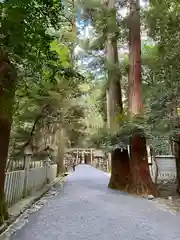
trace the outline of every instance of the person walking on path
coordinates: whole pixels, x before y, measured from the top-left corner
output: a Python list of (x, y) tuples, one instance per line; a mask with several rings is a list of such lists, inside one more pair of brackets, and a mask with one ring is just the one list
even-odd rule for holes
[(74, 162), (72, 167), (73, 169), (73, 171), (75, 171), (76, 163)]

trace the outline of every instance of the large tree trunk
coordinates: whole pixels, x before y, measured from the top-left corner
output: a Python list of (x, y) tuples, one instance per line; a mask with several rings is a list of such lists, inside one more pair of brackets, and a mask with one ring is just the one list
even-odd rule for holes
[(128, 154), (128, 150), (124, 149), (121, 151), (120, 149), (116, 149), (112, 154), (112, 164), (111, 169), (112, 167), (110, 182), (109, 181), (109, 186), (110, 188), (119, 190), (126, 191), (128, 187), (131, 180), (130, 169), (129, 158)]
[[(106, 45), (106, 55), (108, 70), (108, 78), (107, 101), (107, 112), (108, 126), (111, 130), (116, 131), (118, 130), (118, 115), (123, 114), (123, 109), (121, 89), (120, 82), (121, 76), (119, 67), (119, 63), (117, 46), (118, 28), (116, 22), (116, 15), (115, 0), (108, 0), (108, 17), (109, 15), (108, 22), (108, 31)], [(109, 188), (124, 190), (128, 182), (130, 174), (129, 173), (129, 162), (128, 151), (117, 149), (112, 153), (111, 162), (111, 176), (109, 184)]]
[(150, 195), (157, 196), (158, 192), (156, 187), (151, 178), (149, 168), (147, 152), (146, 143), (145, 137), (139, 134), (132, 136), (131, 145), (131, 168), (132, 182), (130, 186), (129, 187), (129, 192), (145, 196)]
[[(6, 165), (8, 153), (9, 140), (10, 134), (11, 125), (11, 121), (8, 120), (10, 119), (4, 119), (1, 115), (0, 117), (0, 225), (3, 224), (4, 221), (7, 220), (8, 216), (7, 210), (6, 208), (4, 192), (5, 175)], [(0, 100), (1, 102), (1, 97)]]
[(1, 51), (0, 54), (0, 226), (8, 217), (7, 208), (6, 208), (4, 192), (5, 174), (8, 152), (10, 133), (12, 122), (12, 110), (14, 99), (15, 91), (16, 77), (15, 72), (9, 61), (8, 56)]
[[(142, 114), (143, 107), (141, 89), (141, 50), (140, 27), (140, 19), (139, 8), (140, 10), (139, 0), (130, 0), (130, 19), (129, 24), (130, 28), (129, 35), (129, 75), (128, 82), (129, 90), (128, 94), (129, 106), (129, 111), (130, 117), (134, 117), (134, 116)], [(132, 182), (129, 189), (132, 192), (136, 194), (143, 195), (151, 194), (157, 196), (157, 190), (155, 185), (152, 180), (150, 175), (148, 161), (146, 143), (145, 137), (141, 134), (137, 134), (133, 136), (132, 135), (130, 151), (131, 159), (131, 166)]]
[(116, 15), (115, 0), (109, 0), (108, 2), (108, 6), (107, 10), (108, 12), (108, 16), (109, 16), (107, 21), (108, 27), (108, 31), (106, 43), (106, 57), (108, 77), (107, 99), (107, 113), (108, 127), (113, 128), (117, 128), (117, 117), (118, 115), (123, 113), (122, 97), (120, 84), (121, 76), (119, 67), (119, 63), (117, 45), (117, 38), (118, 30), (116, 22)]
[(130, 7), (129, 28), (129, 66), (128, 87), (128, 108), (130, 116), (131, 117), (138, 115), (142, 113), (143, 106), (142, 102), (141, 85), (141, 48), (140, 29), (140, 25), (139, 4), (139, 0), (130, 0)]

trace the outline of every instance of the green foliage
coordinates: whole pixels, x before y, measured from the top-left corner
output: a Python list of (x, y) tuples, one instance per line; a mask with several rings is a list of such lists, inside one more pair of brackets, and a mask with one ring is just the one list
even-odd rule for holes
[[(4, 43), (4, 47), (18, 68), (18, 76), (19, 76), (14, 106), (13, 125), (11, 133), (10, 152), (10, 156), (21, 152), (25, 144), (33, 140), (34, 135), (37, 131), (45, 126), (53, 125), (53, 131), (57, 131), (59, 124), (64, 127), (70, 138), (79, 135), (79, 130), (82, 126), (80, 120), (83, 115), (83, 108), (79, 103), (79, 99), (82, 94), (78, 85), (84, 81), (84, 77), (76, 71), (72, 65), (71, 59), (72, 49), (72, 37), (70, 33), (72, 29), (71, 19), (67, 19), (67, 15), (61, 5), (60, 1), (47, 2), (41, 1), (34, 1), (32, 2), (25, 1), (13, 1), (17, 5), (14, 11), (10, 0), (8, 4), (1, 5), (2, 9), (6, 9), (9, 18), (8, 22), (5, 18), (3, 23), (6, 28), (8, 24), (9, 29), (13, 31), (11, 19), (14, 14), (18, 14), (17, 23), (17, 27), (19, 39), (12, 38), (12, 45), (8, 40), (8, 46)], [(18, 15), (22, 12), (22, 16)], [(21, 51), (17, 51), (18, 47)]]
[(119, 125), (116, 129), (112, 129), (106, 128), (104, 127), (99, 129), (97, 133), (93, 135), (91, 139), (91, 143), (92, 145), (97, 147), (104, 148), (109, 151), (111, 151), (115, 149), (115, 148), (119, 148), (124, 149), (122, 148), (127, 148), (127, 145), (129, 145), (129, 142), (132, 136), (136, 134), (140, 134), (145, 136), (148, 137), (148, 133), (146, 127), (146, 119), (145, 119), (141, 117), (137, 117), (133, 119), (130, 120), (128, 117), (123, 115), (124, 116), (119, 117)]
[[(22, 93), (24, 85), (20, 85), (23, 87), (18, 89), (16, 94), (16, 98), (18, 101), (18, 105), (17, 114), (14, 115), (14, 121), (12, 135), (11, 141), (12, 140), (16, 141), (16, 145), (17, 153), (23, 147), (25, 143), (31, 139), (34, 135), (36, 129), (42, 128), (45, 125), (58, 123), (63, 124), (65, 128), (69, 131), (73, 128), (75, 133), (80, 126), (79, 122), (82, 116), (82, 108), (78, 102), (78, 98), (80, 94), (78, 85), (79, 81), (72, 78), (63, 77), (57, 73), (55, 76), (54, 81), (46, 78), (42, 78), (37, 84), (35, 83), (30, 86), (28, 97), (23, 95), (23, 98), (18, 98)], [(35, 124), (36, 128), (33, 130)]]
[[(150, 8), (143, 12), (143, 24), (151, 37), (155, 40), (154, 44), (142, 44), (142, 87), (145, 117), (129, 120), (126, 116), (126, 107), (123, 117), (118, 115), (119, 127), (115, 133), (108, 130), (103, 126), (106, 121), (106, 68), (110, 67), (104, 64), (104, 56), (97, 53), (97, 50), (104, 50), (108, 25), (117, 25), (117, 29), (111, 28), (118, 36), (120, 46), (127, 42), (127, 30), (128, 18), (119, 16), (115, 24), (106, 9), (97, 1), (90, 1), (86, 3), (79, 1), (75, 1), (75, 7), (71, 1), (61, 6), (61, 2), (46, 3), (42, 1), (35, 1), (31, 3), (24, 1), (13, 1), (17, 7), (13, 9), (11, 1), (1, 4), (1, 11), (7, 13), (8, 18), (2, 16), (2, 45), (8, 52), (17, 67), (20, 81), (17, 89), (14, 110), (14, 122), (12, 132), (12, 140), (21, 146), (31, 137), (31, 132), (37, 118), (39, 119), (36, 128), (46, 124), (62, 122), (62, 118), (69, 137), (75, 144), (84, 142), (103, 147), (124, 146), (128, 145), (130, 137), (137, 132), (146, 135), (149, 144), (152, 144), (157, 152), (168, 152), (170, 138), (176, 135), (179, 126), (177, 114), (174, 114), (180, 106), (178, 97), (179, 87), (179, 63), (180, 37), (179, 20), (180, 10), (177, 1), (163, 1), (160, 5), (158, 1), (150, 1)], [(80, 41), (80, 45), (84, 46), (85, 56), (89, 59), (85, 71), (100, 69), (103, 76), (103, 82), (98, 75), (95, 80), (91, 77), (79, 74), (72, 63), (73, 48), (77, 42), (76, 31), (71, 31), (74, 26), (75, 10), (83, 9), (81, 18), (90, 18), (94, 29), (93, 39), (85, 39)], [(127, 87), (128, 57), (124, 54), (124, 59), (120, 61), (120, 69), (122, 77), (121, 83), (125, 99), (124, 106), (127, 100)], [(15, 26), (13, 21), (15, 13), (17, 16)], [(172, 99), (175, 99), (176, 106), (172, 106)], [(170, 113), (173, 107), (173, 117)]]
[(14, 63), (15, 64), (23, 64), (24, 66), (29, 65), (34, 68), (42, 66), (42, 62), (45, 56), (47, 56), (49, 51), (49, 44), (52, 40), (52, 37), (47, 33), (48, 27), (58, 27), (59, 12), (61, 8), (61, 1), (30, 1), (24, 0), (20, 1), (16, 0), (11, 0), (9, 1), (5, 1), (0, 4), (1, 18), (1, 25), (0, 29), (1, 33), (1, 46), (9, 55)]
[(180, 89), (179, 86), (179, 71), (178, 67), (180, 61), (178, 53), (178, 49), (180, 49), (180, 43), (179, 38), (180, 30), (179, 26), (180, 10), (178, 1), (161, 1), (161, 5), (158, 1), (150, 1), (150, 8), (145, 13), (145, 24), (148, 29), (149, 34), (155, 41), (153, 46), (145, 46), (144, 51), (145, 57), (143, 63), (145, 68), (144, 75), (144, 83), (143, 88), (144, 96), (144, 100), (146, 108), (146, 113), (149, 117), (148, 123), (150, 127), (152, 135), (152, 140), (158, 152), (157, 145), (160, 152), (167, 153), (169, 146), (170, 139), (174, 138), (179, 131), (179, 115), (178, 117), (179, 100), (178, 93)]
[[(144, 105), (144, 119), (136, 125), (133, 119), (133, 123), (129, 122), (129, 120), (125, 122), (121, 122), (118, 132), (122, 138), (122, 142), (127, 143), (123, 136), (127, 136), (127, 140), (137, 130), (142, 130), (148, 140), (148, 144), (152, 145), (156, 152), (164, 153), (169, 153), (170, 146), (169, 145), (170, 139), (176, 136), (180, 129), (178, 111), (180, 102), (178, 95), (180, 89), (179, 84), (180, 72), (178, 68), (180, 61), (178, 53), (180, 49), (180, 32), (179, 23), (180, 13), (179, 2), (176, 0), (171, 1), (169, 0), (166, 1), (152, 0), (148, 9), (142, 10), (142, 24), (150, 37), (149, 42), (143, 41), (142, 44), (142, 89)], [(104, 45), (107, 34), (107, 18), (108, 14), (105, 8), (99, 6), (95, 8), (94, 5), (89, 4), (85, 10), (86, 14), (86, 17), (91, 18), (94, 28), (94, 33), (93, 38), (85, 42), (86, 48), (83, 48), (89, 53), (93, 50), (95, 51), (104, 49)], [(128, 89), (127, 83), (128, 69), (128, 59), (126, 53), (121, 60), (120, 65), (120, 70), (123, 77), (122, 78), (121, 83), (125, 99), (124, 106), (126, 106)], [(120, 46), (127, 42), (128, 17), (124, 17), (118, 16), (117, 24), (118, 26), (118, 35)], [(113, 145), (111, 141), (112, 137), (106, 130), (99, 131), (94, 135), (94, 139), (91, 140), (98, 145)], [(99, 105), (98, 107), (101, 113), (106, 113), (106, 84), (104, 84), (101, 95), (99, 98)], [(92, 59), (93, 63), (88, 65), (88, 67), (97, 68), (97, 66), (102, 68), (105, 77), (105, 71), (109, 67), (104, 65), (103, 57), (101, 57), (102, 61), (98, 61), (98, 56), (95, 61), (93, 57)], [(104, 114), (104, 120), (106, 121), (106, 114)], [(122, 123), (123, 129), (120, 128)], [(113, 24), (111, 20), (109, 24)], [(125, 112), (126, 115), (126, 108), (124, 108)], [(117, 135), (116, 139), (120, 138)], [(112, 30), (116, 32), (115, 28)]]

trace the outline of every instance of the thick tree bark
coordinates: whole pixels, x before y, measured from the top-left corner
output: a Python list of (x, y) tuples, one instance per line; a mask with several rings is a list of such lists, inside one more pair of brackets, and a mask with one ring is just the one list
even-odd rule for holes
[(109, 0), (108, 6), (108, 10), (109, 14), (111, 17), (108, 22), (108, 27), (109, 25), (106, 44), (106, 55), (108, 74), (108, 79), (107, 100), (107, 116), (109, 127), (112, 128), (117, 126), (117, 116), (122, 113), (123, 113), (122, 96), (120, 83), (121, 77), (119, 66), (118, 52), (117, 47), (117, 34), (116, 30), (117, 26), (111, 26), (109, 22), (113, 22), (113, 19), (116, 24), (116, 15), (115, 0)]
[[(108, 78), (107, 101), (107, 111), (108, 127), (115, 131), (117, 130), (118, 126), (118, 115), (123, 114), (123, 109), (121, 89), (120, 82), (121, 76), (119, 67), (119, 63), (117, 46), (118, 30), (116, 22), (116, 13), (115, 0), (109, 0), (107, 5), (108, 15), (108, 31), (106, 45), (106, 55), (108, 70)], [(128, 152), (125, 149), (122, 153), (120, 149), (116, 149), (112, 154), (111, 159), (111, 176), (109, 184), (109, 187), (115, 189), (125, 190), (127, 184), (130, 179), (130, 172)]]
[(0, 53), (0, 226), (8, 217), (7, 208), (6, 208), (4, 191), (5, 175), (6, 166), (8, 154), (9, 141), (12, 122), (12, 111), (14, 99), (15, 91), (16, 79), (16, 75), (14, 69), (9, 60), (7, 55), (2, 51)]
[(130, 0), (130, 7), (129, 28), (129, 66), (128, 87), (128, 104), (130, 117), (133, 117), (134, 115), (138, 115), (142, 113), (143, 104), (142, 104), (141, 83), (141, 46), (140, 29), (140, 25), (139, 4), (139, 0)]
[(0, 225), (3, 224), (4, 221), (7, 220), (8, 216), (7, 210), (6, 208), (4, 192), (5, 175), (6, 165), (8, 153), (9, 139), (11, 126), (11, 122), (7, 119), (4, 119), (0, 116), (0, 155), (0, 194)]
[(139, 134), (132, 136), (131, 145), (131, 166), (130, 164), (131, 170), (132, 182), (130, 186), (129, 187), (129, 192), (136, 193), (134, 194), (146, 196), (149, 195), (157, 196), (158, 192), (156, 187), (151, 178), (149, 168), (147, 152), (146, 143), (145, 137)]
[(130, 182), (131, 182), (130, 167), (129, 161), (128, 150), (124, 149), (121, 151), (120, 149), (116, 149), (112, 154), (112, 164), (111, 168), (112, 168), (110, 181), (109, 184), (109, 188), (125, 191), (127, 190)]
[[(128, 82), (129, 90), (128, 94), (129, 106), (129, 113), (130, 117), (134, 117), (134, 116), (142, 114), (143, 107), (141, 89), (141, 46), (140, 31), (140, 27), (139, 0), (130, 0), (130, 15), (129, 28), (130, 26), (129, 33), (129, 75)], [(143, 195), (151, 194), (157, 196), (158, 193), (155, 185), (152, 180), (150, 175), (148, 161), (145, 137), (139, 134), (132, 136), (131, 143), (130, 151), (131, 159), (131, 166), (132, 182), (128, 190), (136, 194)]]

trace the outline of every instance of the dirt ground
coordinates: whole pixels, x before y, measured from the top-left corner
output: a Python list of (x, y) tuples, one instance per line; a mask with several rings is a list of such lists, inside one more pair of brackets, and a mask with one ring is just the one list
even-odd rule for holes
[(167, 208), (173, 212), (180, 212), (180, 196), (177, 194), (176, 189), (176, 183), (174, 182), (163, 182), (158, 184), (158, 188), (160, 192), (160, 198), (156, 199), (157, 202), (161, 205), (162, 205)]

